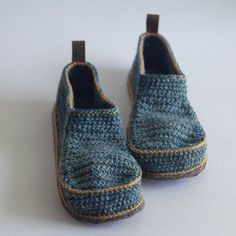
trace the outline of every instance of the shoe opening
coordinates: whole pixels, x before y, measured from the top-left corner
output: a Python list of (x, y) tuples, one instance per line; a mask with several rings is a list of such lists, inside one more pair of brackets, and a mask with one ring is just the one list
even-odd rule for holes
[(113, 106), (111, 102), (104, 96), (99, 86), (95, 76), (96, 76), (92, 67), (88, 64), (84, 63), (79, 63), (81, 64), (76, 64), (72, 66), (68, 73), (69, 77), (69, 80), (72, 87), (74, 103), (74, 107), (78, 109), (108, 109), (113, 108)]
[(148, 35), (144, 37), (143, 50), (143, 55), (145, 71), (146, 74), (176, 74), (180, 72), (173, 58), (172, 52), (170, 52), (170, 50), (164, 41), (158, 36), (154, 35)]

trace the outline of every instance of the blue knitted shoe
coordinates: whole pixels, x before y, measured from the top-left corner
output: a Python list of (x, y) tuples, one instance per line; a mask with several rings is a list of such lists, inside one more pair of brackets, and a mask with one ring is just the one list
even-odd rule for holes
[(57, 176), (57, 181), (61, 199), (66, 209), (74, 216), (80, 220), (85, 220), (91, 222), (99, 223), (125, 217), (133, 214), (142, 208), (144, 201), (140, 190), (141, 174), (141, 169), (136, 161), (128, 152), (124, 139), (121, 127), (120, 117), (118, 108), (109, 100), (103, 94), (100, 86), (96, 69), (90, 64), (84, 61), (84, 41), (77, 41), (73, 43), (73, 62), (65, 67), (59, 85), (56, 104), (55, 105), (53, 114), (54, 136)]
[(205, 154), (206, 150), (206, 138), (205, 133), (196, 115), (187, 98), (186, 78), (179, 68), (169, 45), (165, 39), (158, 33), (158, 27), (159, 15), (148, 15), (147, 20), (147, 32), (141, 35), (139, 40), (137, 53), (129, 75), (128, 83), (130, 90), (129, 90), (134, 99), (134, 103), (128, 127), (128, 146), (131, 152), (142, 167), (144, 176), (152, 177), (161, 179), (172, 178), (177, 178), (197, 175), (205, 166), (207, 158)]

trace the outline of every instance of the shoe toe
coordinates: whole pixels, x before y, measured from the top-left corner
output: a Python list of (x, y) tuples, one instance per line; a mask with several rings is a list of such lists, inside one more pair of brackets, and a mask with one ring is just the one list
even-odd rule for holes
[(125, 151), (119, 151), (114, 153), (108, 153), (100, 156), (86, 155), (81, 154), (79, 158), (74, 158), (74, 160), (67, 161), (65, 166), (61, 165), (62, 177), (62, 195), (69, 209), (73, 210), (79, 218), (87, 220), (100, 222), (122, 217), (131, 214), (141, 207), (143, 203), (140, 186), (141, 182), (141, 169), (135, 160)]

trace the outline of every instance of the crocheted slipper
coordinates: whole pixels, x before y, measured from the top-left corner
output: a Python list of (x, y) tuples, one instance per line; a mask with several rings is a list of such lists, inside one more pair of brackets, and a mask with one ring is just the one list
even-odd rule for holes
[(133, 98), (134, 103), (128, 127), (128, 146), (131, 152), (142, 167), (143, 175), (160, 179), (185, 177), (197, 175), (205, 167), (207, 159), (205, 154), (206, 150), (206, 138), (205, 133), (196, 115), (187, 98), (186, 78), (179, 68), (169, 45), (165, 39), (158, 33), (158, 27), (159, 15), (147, 15), (147, 32), (141, 35), (139, 40), (137, 53), (133, 65), (129, 74), (128, 83), (130, 93)]
[(73, 63), (66, 66), (62, 74), (58, 90), (57, 99), (53, 113), (54, 138), (58, 187), (63, 204), (68, 211), (78, 219), (96, 223), (104, 222), (129, 216), (141, 209), (144, 203), (140, 188), (141, 180), (141, 169), (136, 161), (128, 152), (123, 136), (118, 108), (109, 100), (103, 95), (99, 82), (97, 73), (94, 67), (85, 61), (84, 41), (77, 41), (73, 43)]

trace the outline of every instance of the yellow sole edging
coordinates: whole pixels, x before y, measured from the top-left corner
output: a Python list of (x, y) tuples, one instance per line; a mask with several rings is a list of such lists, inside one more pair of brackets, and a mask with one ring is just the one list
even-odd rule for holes
[[(53, 131), (54, 143), (54, 149), (56, 168), (57, 183), (59, 191), (60, 197), (65, 208), (75, 217), (80, 220), (87, 220), (95, 223), (106, 222), (106, 221), (120, 218), (131, 215), (133, 213), (134, 213), (140, 209), (141, 211), (143, 204), (144, 206), (144, 199), (142, 194), (140, 193), (141, 197), (139, 203), (129, 209), (112, 215), (98, 216), (92, 216), (80, 214), (74, 211), (68, 204), (65, 199), (63, 195), (62, 189), (68, 191), (68, 187), (62, 184), (61, 181), (59, 174), (58, 156), (57, 139), (58, 135), (57, 134), (56, 121), (56, 117), (55, 106), (54, 106), (52, 114)], [(83, 194), (89, 194), (102, 192), (106, 192), (119, 190), (124, 188), (128, 188), (132, 186), (136, 183), (141, 179), (141, 176), (135, 180), (128, 184), (111, 188), (107, 189), (102, 189), (98, 191), (96, 190), (76, 191), (72, 189), (71, 188), (69, 188), (70, 192), (72, 191), (72, 193), (80, 195)]]

